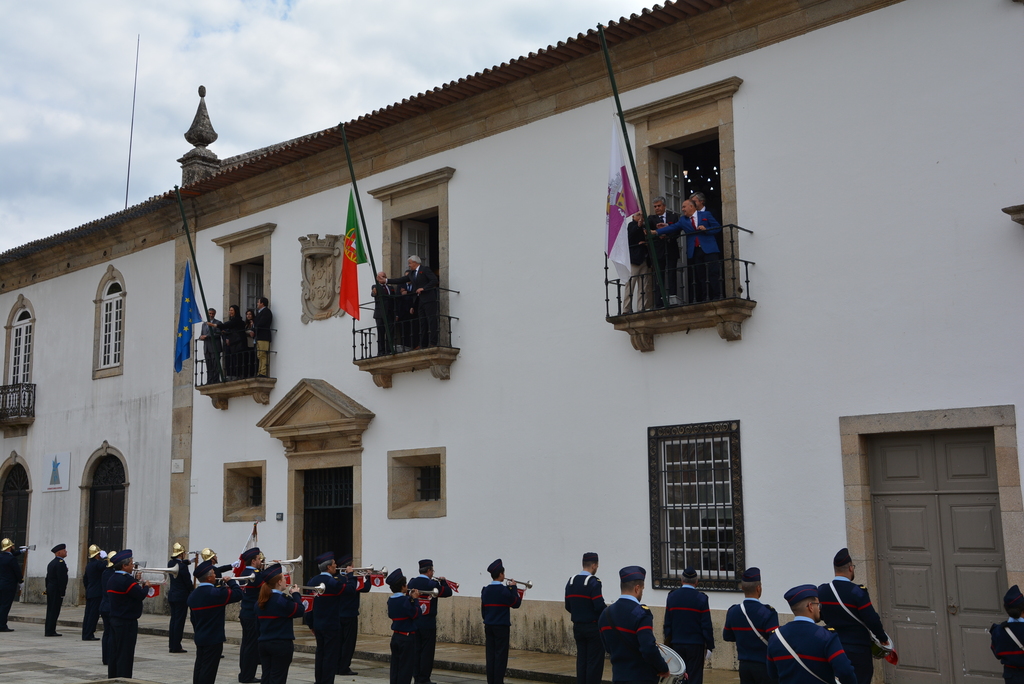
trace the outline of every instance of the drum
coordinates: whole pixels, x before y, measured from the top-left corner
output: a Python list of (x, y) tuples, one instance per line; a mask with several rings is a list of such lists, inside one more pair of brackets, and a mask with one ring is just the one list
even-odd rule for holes
[(676, 651), (661, 643), (657, 644), (662, 656), (669, 666), (669, 676), (661, 680), (661, 684), (668, 684), (681, 680), (685, 672), (685, 663), (682, 658)]

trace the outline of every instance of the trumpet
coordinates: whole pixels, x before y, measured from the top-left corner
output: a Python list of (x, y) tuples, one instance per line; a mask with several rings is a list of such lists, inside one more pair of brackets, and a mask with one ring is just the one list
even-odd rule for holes
[(387, 567), (385, 566), (378, 570), (373, 566), (368, 567), (358, 568), (353, 569), (352, 575), (357, 576), (365, 576), (377, 574), (388, 575)]
[(272, 560), (268, 563), (272, 564), (276, 563), (285, 566), (289, 566), (294, 567), (294, 566), (303, 562), (303, 558), (300, 554), (296, 559), (282, 560)]
[(150, 581), (150, 584), (157, 585), (161, 585), (167, 582), (169, 577), (177, 578), (179, 570), (178, 566), (167, 568), (154, 568), (140, 567), (136, 563), (135, 572), (136, 579), (144, 580), (143, 574), (148, 573), (159, 573), (163, 577), (158, 581)]
[(315, 586), (300, 586), (299, 588), (301, 592), (305, 595), (322, 595), (326, 589), (324, 582), (320, 584)]
[(428, 591), (424, 590), (417, 590), (413, 589), (408, 591), (419, 591), (419, 597), (423, 597), (436, 598), (439, 596), (439, 591), (436, 589), (432, 589)]
[(509, 578), (507, 580), (508, 586), (518, 585), (522, 585), (525, 589), (529, 589), (533, 587), (532, 582), (528, 581), (525, 582), (516, 580)]
[(215, 586), (223, 586), (230, 581), (234, 581), (240, 584), (248, 584), (256, 579), (256, 574), (251, 574), (246, 576), (236, 577), (231, 576), (216, 578), (214, 582)]

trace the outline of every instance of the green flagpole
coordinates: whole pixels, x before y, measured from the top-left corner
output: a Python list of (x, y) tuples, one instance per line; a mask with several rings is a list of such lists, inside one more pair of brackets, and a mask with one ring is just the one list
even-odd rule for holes
[(653, 239), (646, 229), (647, 214), (634, 157), (615, 79), (603, 25), (598, 24), (598, 28), (601, 44), (612, 89), (615, 103), (630, 164), (634, 181), (635, 190), (644, 223), (646, 239), (654, 265), (653, 269), (658, 287), (661, 293), (663, 306), (668, 306), (668, 300), (662, 275), (658, 267)]
[[(175, 185), (174, 188), (183, 222), (183, 227), (188, 243), (193, 263), (195, 267), (195, 273), (203, 303), (203, 310), (207, 315), (207, 322), (213, 319), (209, 315), (209, 308), (207, 303), (192, 239), (190, 233), (186, 214), (182, 198), (180, 194), (179, 186)], [(221, 361), (220, 354), (217, 354), (217, 360), (218, 368), (222, 382), (225, 377), (223, 365)]]

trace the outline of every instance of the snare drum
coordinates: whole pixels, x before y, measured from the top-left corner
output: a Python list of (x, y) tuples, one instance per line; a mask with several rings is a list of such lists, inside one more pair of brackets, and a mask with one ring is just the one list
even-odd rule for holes
[(685, 673), (685, 663), (680, 655), (674, 650), (664, 644), (658, 643), (657, 645), (663, 657), (668, 665), (669, 676), (661, 680), (661, 684), (671, 684), (669, 683), (680, 681)]

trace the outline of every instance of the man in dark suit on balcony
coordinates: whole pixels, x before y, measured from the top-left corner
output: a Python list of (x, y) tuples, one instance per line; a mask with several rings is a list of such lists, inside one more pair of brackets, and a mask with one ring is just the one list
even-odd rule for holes
[(257, 375), (265, 377), (269, 376), (269, 353), (271, 341), (271, 332), (273, 317), (272, 313), (269, 309), (269, 300), (265, 297), (260, 297), (257, 301), (257, 309), (255, 315), (255, 340), (258, 363), (258, 370)]
[[(376, 284), (371, 289), (371, 295), (374, 299), (374, 309), (373, 318), (375, 319), (377, 336), (377, 356), (390, 354), (396, 343), (397, 330), (395, 313), (398, 289), (386, 284)], [(378, 278), (386, 277), (384, 272), (378, 272)]]
[[(659, 270), (664, 286), (666, 295), (670, 297), (677, 294), (677, 269), (680, 253), (677, 238), (678, 234), (662, 236), (659, 231), (658, 235), (653, 235), (654, 252), (651, 256), (652, 265)], [(649, 230), (653, 231), (660, 225), (670, 225), (676, 223), (679, 219), (679, 215), (667, 209), (665, 198), (660, 196), (652, 199), (652, 206), (653, 214), (647, 217), (647, 225)], [(663, 302), (661, 290), (658, 285), (656, 277), (651, 277), (650, 286), (654, 292), (655, 307), (665, 306), (669, 302)]]
[(399, 278), (388, 279), (382, 274), (378, 274), (378, 282), (382, 284), (396, 284), (409, 283), (416, 297), (420, 330), (420, 339), (417, 347), (438, 346), (438, 279), (431, 269), (423, 266), (420, 257), (415, 255), (410, 255), (408, 259), (409, 273)]
[(688, 198), (682, 202), (682, 217), (670, 225), (661, 225), (656, 233), (674, 238), (681, 233), (686, 234), (686, 250), (689, 275), (689, 279), (692, 285), (690, 302), (699, 302), (721, 298), (722, 272), (721, 255), (715, 234), (721, 232), (721, 225), (709, 211), (697, 212), (695, 203)]

